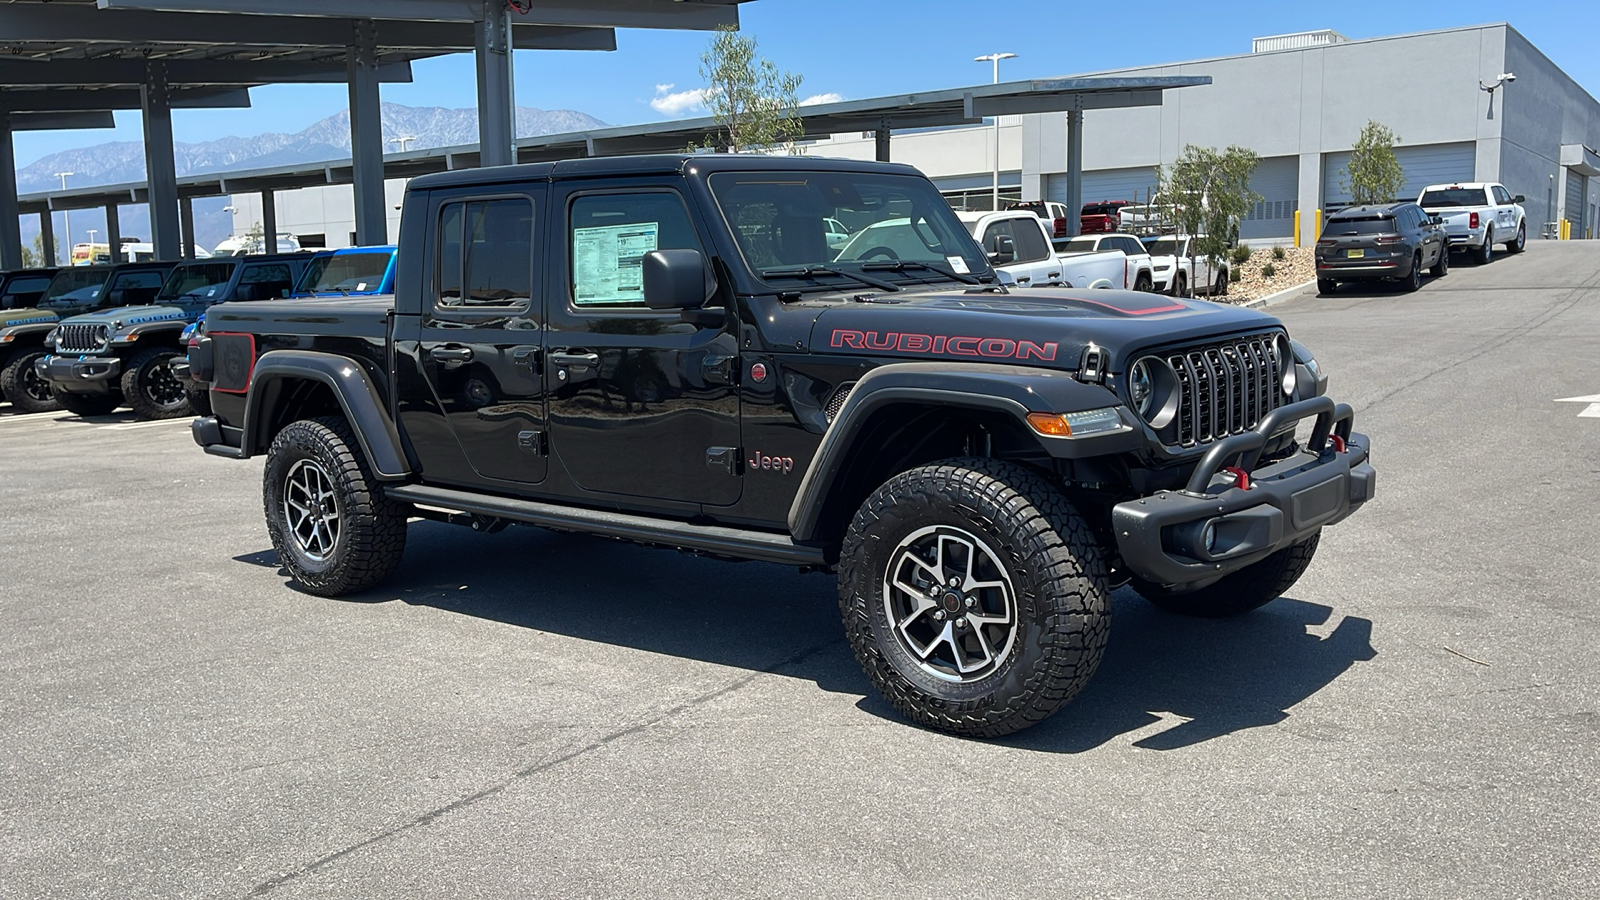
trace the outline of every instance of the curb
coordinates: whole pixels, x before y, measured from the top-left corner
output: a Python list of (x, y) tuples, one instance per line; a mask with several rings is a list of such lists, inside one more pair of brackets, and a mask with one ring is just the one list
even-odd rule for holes
[(1240, 308), (1250, 308), (1270, 306), (1288, 299), (1288, 295), (1301, 291), (1316, 284), (1315, 278), (1290, 287), (1267, 296), (1239, 304)]

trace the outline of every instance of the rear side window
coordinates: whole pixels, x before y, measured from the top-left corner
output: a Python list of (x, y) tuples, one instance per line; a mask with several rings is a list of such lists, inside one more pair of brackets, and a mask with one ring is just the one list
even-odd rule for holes
[(1390, 217), (1367, 216), (1356, 218), (1337, 218), (1330, 220), (1326, 228), (1326, 233), (1333, 236), (1370, 235), (1391, 233), (1396, 230), (1396, 221)]
[(1068, 254), (1094, 252), (1097, 248), (1097, 243), (1095, 238), (1075, 238), (1068, 241), (1060, 247), (1060, 252)]
[(522, 197), (448, 203), (441, 210), (437, 261), (438, 305), (449, 307), (505, 306), (529, 302), (532, 292), (533, 205)]
[(293, 283), (290, 267), (286, 264), (263, 264), (261, 265), (247, 265), (241, 274), (239, 286), (236, 291), (236, 298), (242, 300), (256, 300), (286, 297), (292, 291)]

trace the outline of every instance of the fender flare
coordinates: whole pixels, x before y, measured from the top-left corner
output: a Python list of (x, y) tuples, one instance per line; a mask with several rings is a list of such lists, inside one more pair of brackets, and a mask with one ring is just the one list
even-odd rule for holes
[[(1112, 392), (1101, 386), (1079, 382), (1068, 372), (1010, 365), (932, 362), (891, 363), (871, 370), (858, 382), (825, 435), (803, 477), (786, 519), (793, 539), (801, 542), (815, 539), (824, 506), (864, 430), (875, 414), (895, 404), (918, 404), (1001, 413), (1015, 418), (1054, 458), (1083, 458), (1133, 450), (1143, 445), (1145, 428)], [(1028, 413), (1065, 413), (1117, 407), (1124, 427), (1114, 432), (1074, 438), (1040, 436), (1025, 423)]]
[(179, 319), (172, 319), (140, 324), (129, 329), (130, 334), (138, 335), (141, 339), (146, 336), (163, 335), (170, 332), (175, 340), (180, 336), (183, 329), (191, 324), (191, 320)]
[(384, 481), (405, 480), (411, 473), (396, 425), (379, 401), (381, 395), (364, 369), (348, 358), (334, 354), (307, 350), (275, 350), (258, 357), (251, 375), (243, 423), (241, 447), (248, 452), (258, 446), (262, 424), (271, 410), (264, 408), (266, 394), (277, 382), (298, 380), (318, 382), (330, 388), (349, 422), (377, 478)]

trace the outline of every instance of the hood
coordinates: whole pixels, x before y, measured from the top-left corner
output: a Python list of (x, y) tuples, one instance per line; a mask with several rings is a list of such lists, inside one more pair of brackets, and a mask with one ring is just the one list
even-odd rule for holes
[(58, 320), (57, 314), (49, 310), (41, 310), (33, 308), (16, 308), (18, 309), (0, 310), (0, 328), (6, 328), (23, 325), (53, 323)]
[(192, 321), (196, 313), (177, 306), (157, 305), (140, 305), (119, 307), (91, 312), (72, 317), (66, 321), (74, 323), (115, 323), (117, 328), (163, 321)]
[(1116, 290), (1028, 288), (1005, 295), (948, 292), (878, 294), (872, 301), (831, 306), (815, 318), (810, 344), (813, 353), (996, 362), (1075, 370), (1085, 347), (1091, 342), (1110, 352), (1115, 363), (1145, 348), (1281, 327), (1277, 319), (1248, 309), (1205, 301), (1176, 299), (1156, 294)]

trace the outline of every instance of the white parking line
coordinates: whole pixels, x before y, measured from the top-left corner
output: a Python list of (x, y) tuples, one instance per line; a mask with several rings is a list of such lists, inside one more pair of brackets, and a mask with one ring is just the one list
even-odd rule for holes
[(122, 431), (149, 428), (179, 424), (186, 426), (193, 420), (187, 418), (176, 418), (172, 419), (165, 419), (99, 426), (103, 430), (113, 430)]

